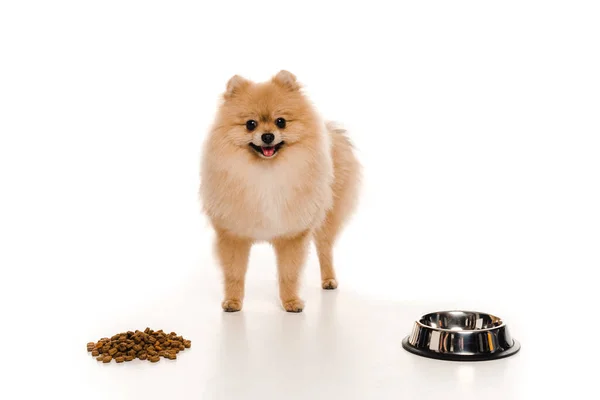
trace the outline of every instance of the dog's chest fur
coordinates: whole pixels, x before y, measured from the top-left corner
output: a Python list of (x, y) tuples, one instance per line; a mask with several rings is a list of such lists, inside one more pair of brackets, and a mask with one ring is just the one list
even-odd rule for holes
[(226, 181), (214, 182), (204, 196), (209, 213), (218, 226), (239, 235), (257, 240), (268, 240), (278, 237), (290, 235), (314, 228), (322, 223), (327, 211), (332, 204), (331, 173), (326, 167), (322, 170), (316, 166), (300, 168), (294, 163), (275, 164), (264, 163), (257, 165), (246, 165), (242, 168), (232, 168), (227, 172)]

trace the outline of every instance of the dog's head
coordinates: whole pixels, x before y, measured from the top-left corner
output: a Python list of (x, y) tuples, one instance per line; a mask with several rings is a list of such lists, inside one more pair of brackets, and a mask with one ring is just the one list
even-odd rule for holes
[[(295, 76), (287, 71), (281, 71), (269, 81), (258, 84), (236, 75), (229, 80), (223, 98), (223, 103), (219, 111), (213, 134), (216, 135), (213, 145), (222, 146), (232, 150), (242, 149), (252, 155), (257, 161), (272, 160), (279, 154), (289, 151), (293, 148), (312, 144), (318, 132), (318, 119), (309, 101), (303, 94)], [(212, 149), (217, 152), (221, 149)]]

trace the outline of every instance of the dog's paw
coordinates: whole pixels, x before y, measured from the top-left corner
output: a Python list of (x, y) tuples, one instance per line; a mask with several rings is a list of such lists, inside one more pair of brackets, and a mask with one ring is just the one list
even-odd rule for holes
[(231, 299), (233, 300), (224, 300), (222, 303), (222, 307), (225, 312), (236, 312), (241, 310), (242, 308), (242, 302), (239, 300), (235, 300)]
[(286, 311), (289, 312), (294, 313), (298, 313), (302, 312), (304, 307), (304, 303), (302, 300), (298, 299), (294, 299), (286, 302), (283, 302), (283, 306)]
[(326, 290), (332, 290), (337, 288), (338, 286), (338, 284), (336, 280), (334, 279), (326, 279), (322, 281), (322, 288)]

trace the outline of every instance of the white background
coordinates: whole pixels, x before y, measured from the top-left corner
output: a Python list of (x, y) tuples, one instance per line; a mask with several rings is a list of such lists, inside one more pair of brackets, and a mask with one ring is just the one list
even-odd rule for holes
[[(597, 376), (598, 284), (600, 225), (600, 12), (596, 2), (571, 1), (437, 2), (299, 2), (55, 1), (3, 1), (0, 5), (0, 316), (2, 352), (0, 398), (150, 399), (155, 398), (307, 398), (540, 398), (545, 394), (587, 394)], [(282, 69), (295, 73), (324, 117), (342, 122), (350, 131), (365, 171), (361, 207), (336, 248), (340, 289), (332, 294), (320, 291), (317, 259), (312, 253), (306, 268), (304, 296), (308, 303), (302, 316), (283, 313), (277, 302), (274, 258), (268, 246), (256, 246), (252, 254), (244, 312), (225, 316), (220, 310), (220, 277), (211, 253), (211, 234), (197, 199), (200, 148), (226, 80), (235, 73), (260, 81)], [(412, 321), (424, 312), (451, 308), (483, 310), (503, 316), (524, 348), (516, 357), (489, 363), (459, 364), (420, 359), (401, 350), (400, 339), (410, 332)], [(84, 352), (85, 343), (117, 332), (148, 327), (176, 331), (193, 340), (193, 347), (174, 362), (100, 365)]]

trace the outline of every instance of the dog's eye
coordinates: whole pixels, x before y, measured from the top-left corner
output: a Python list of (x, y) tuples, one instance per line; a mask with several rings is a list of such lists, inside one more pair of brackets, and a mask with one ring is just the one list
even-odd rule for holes
[(248, 120), (246, 123), (246, 127), (248, 131), (253, 131), (257, 126), (257, 122), (254, 120)]
[(286, 124), (286, 120), (283, 118), (277, 118), (275, 121), (276, 126), (281, 129), (285, 128)]

